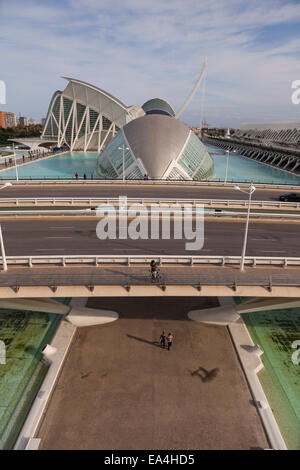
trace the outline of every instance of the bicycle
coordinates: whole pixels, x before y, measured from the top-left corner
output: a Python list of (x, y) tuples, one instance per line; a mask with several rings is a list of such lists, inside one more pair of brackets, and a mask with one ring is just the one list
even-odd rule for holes
[(154, 283), (159, 282), (160, 280), (160, 271), (161, 270), (157, 269), (153, 271), (151, 270), (150, 269), (151, 278), (151, 282)]

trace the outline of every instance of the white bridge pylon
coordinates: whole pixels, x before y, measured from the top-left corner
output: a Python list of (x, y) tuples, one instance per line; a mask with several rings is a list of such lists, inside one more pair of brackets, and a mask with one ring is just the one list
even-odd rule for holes
[(175, 117), (176, 118), (178, 119), (180, 115), (181, 115), (188, 105), (192, 99), (199, 87), (202, 81), (206, 74), (207, 66), (207, 58), (205, 55), (204, 60), (203, 67), (200, 75), (199, 78), (196, 83), (190, 94), (183, 105), (177, 113)]

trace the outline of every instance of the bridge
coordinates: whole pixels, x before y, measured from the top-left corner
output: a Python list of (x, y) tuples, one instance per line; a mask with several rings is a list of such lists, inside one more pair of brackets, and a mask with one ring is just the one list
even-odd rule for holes
[[(183, 185), (145, 184), (128, 183), (72, 185), (13, 185), (0, 193), (0, 218), (4, 239), (8, 270), (0, 272), (0, 305), (48, 311), (56, 310), (65, 314), (66, 308), (53, 302), (56, 297), (94, 297), (113, 296), (117, 297), (166, 296), (242, 296), (259, 298), (259, 302), (250, 304), (252, 309), (273, 308), (298, 305), (300, 288), (299, 230), (298, 221), (300, 207), (298, 203), (280, 203), (277, 198), (284, 191), (282, 187), (261, 187), (254, 193), (252, 218), (250, 222), (244, 273), (239, 269), (245, 223), (244, 219), (247, 201), (229, 187), (218, 185)], [(118, 205), (118, 194), (126, 195), (130, 198), (127, 202), (142, 202), (147, 205), (157, 202), (203, 204), (206, 208), (231, 210), (225, 218), (226, 211), (217, 219), (206, 213), (204, 248), (199, 252), (186, 253), (184, 240), (155, 240), (149, 239), (127, 240), (99, 240), (96, 235), (97, 215), (86, 212), (83, 217), (82, 208), (96, 206), (102, 203)], [(149, 264), (151, 259), (156, 259), (160, 267), (160, 278), (154, 286), (150, 279)], [(80, 212), (72, 211), (68, 214), (68, 210), (78, 207)], [(271, 220), (267, 220), (267, 212), (271, 212)]]

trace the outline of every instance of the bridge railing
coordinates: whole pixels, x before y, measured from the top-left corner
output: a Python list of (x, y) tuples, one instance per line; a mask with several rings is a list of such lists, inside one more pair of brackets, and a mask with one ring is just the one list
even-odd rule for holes
[[(103, 216), (97, 215), (97, 211), (89, 208), (87, 209), (81, 209), (73, 210), (69, 209), (59, 210), (49, 209), (45, 210), (41, 209), (37, 210), (0, 210), (0, 219), (13, 218), (19, 218), (29, 217), (33, 218), (46, 217), (75, 217), (79, 216), (84, 217), (95, 217), (99, 218)], [(274, 220), (291, 220), (295, 222), (300, 220), (300, 213), (272, 212), (274, 213), (258, 212), (253, 211), (250, 215), (251, 219)], [(227, 219), (238, 218), (245, 218), (247, 215), (247, 211), (241, 212), (242, 211), (224, 210), (211, 209), (211, 211), (207, 210), (204, 214), (205, 219), (210, 218), (222, 218)], [(170, 209), (164, 211), (162, 207), (160, 214), (154, 214), (154, 217), (165, 216), (170, 217)], [(174, 218), (178, 217), (182, 218), (182, 211), (180, 210), (171, 214)], [(117, 216), (123, 217), (127, 213), (120, 212), (118, 208), (115, 212)], [(195, 217), (197, 212), (196, 210), (186, 215), (186, 217)], [(140, 218), (152, 216), (151, 214), (146, 215)]]
[[(86, 205), (95, 206), (105, 204), (115, 205), (119, 203), (119, 198), (105, 197), (100, 198), (82, 197), (78, 198), (70, 197), (45, 197), (41, 198), (29, 197), (21, 197), (17, 198), (0, 198), (0, 206), (5, 204), (17, 206), (24, 205), (45, 205), (47, 204), (55, 206), (60, 204), (73, 206), (74, 205)], [(143, 198), (133, 198), (127, 197), (127, 204), (141, 203), (145, 205), (154, 204), (203, 204), (206, 206), (223, 206), (227, 207), (248, 206), (248, 200), (240, 200), (201, 198)], [(258, 201), (254, 200), (250, 203), (252, 208), (300, 208), (300, 202), (265, 201)]]
[[(120, 255), (116, 256), (112, 255), (36, 255), (32, 256), (7, 256), (6, 261), (8, 266), (24, 266), (31, 267), (38, 265), (75, 266), (73, 265), (98, 266), (110, 264), (115, 264), (127, 266), (149, 264), (153, 258), (160, 266), (167, 265), (187, 266), (206, 265), (228, 266), (233, 265), (239, 265), (241, 261), (241, 256), (206, 256), (166, 255), (162, 256), (154, 255), (150, 256), (138, 255)], [(246, 256), (244, 264), (251, 267), (260, 266), (277, 266), (284, 267), (293, 266), (297, 267), (300, 266), (300, 257), (270, 257)], [(2, 263), (2, 259), (0, 259), (0, 266)]]
[[(209, 186), (225, 188), (229, 188), (233, 185), (241, 185), (247, 188), (251, 183), (251, 181), (242, 180), (240, 181), (232, 181), (225, 183), (222, 181), (216, 181), (172, 180), (125, 180), (124, 182), (120, 180), (102, 180), (98, 179), (88, 180), (71, 178), (67, 179), (66, 178), (54, 179), (47, 178), (41, 179), (19, 179), (19, 181), (12, 179), (2, 178), (0, 173), (0, 178), (6, 182), (10, 182), (15, 186), (20, 186), (33, 185), (37, 186), (42, 185), (96, 185), (100, 186), (111, 185), (115, 185), (122, 186), (126, 185), (141, 186), (151, 186), (155, 185), (162, 186), (195, 186), (193, 187), (202, 186)], [(255, 182), (255, 187), (262, 189), (273, 189), (298, 190), (300, 189), (299, 185), (293, 184), (287, 184)]]

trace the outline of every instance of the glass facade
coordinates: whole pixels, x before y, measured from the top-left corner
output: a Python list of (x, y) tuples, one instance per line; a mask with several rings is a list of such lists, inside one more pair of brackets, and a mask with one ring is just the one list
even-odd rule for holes
[(162, 111), (167, 114), (174, 117), (175, 113), (171, 106), (164, 100), (157, 98), (148, 101), (142, 105), (142, 109), (143, 109), (145, 113), (149, 113), (157, 111)]
[[(44, 137), (47, 138), (55, 136), (57, 137), (58, 133), (58, 127), (54, 120), (52, 116), (51, 116), (48, 122), (46, 127), (43, 132)], [(59, 106), (61, 91), (57, 90), (54, 94), (51, 100), (48, 111), (47, 116), (49, 115), (52, 105), (54, 102), (53, 109), (54, 110), (56, 110), (54, 114), (58, 123), (59, 113)]]
[(127, 145), (121, 130), (114, 139), (109, 143), (105, 149), (101, 154), (99, 158), (98, 170), (100, 175), (105, 178), (115, 178), (122, 177), (123, 173), (123, 152), (122, 148), (124, 145), (124, 163), (125, 171), (134, 163), (135, 159), (131, 154), (130, 150), (126, 149)]
[[(99, 113), (90, 107), (89, 107), (84, 119), (83, 117), (87, 109), (85, 105), (77, 102), (72, 112), (73, 100), (62, 95), (61, 91), (57, 91), (53, 96), (50, 104), (47, 116), (49, 116), (46, 126), (43, 132), (43, 138), (56, 139), (60, 138), (59, 137), (58, 127), (60, 123), (61, 131), (60, 136), (64, 135), (63, 143), (66, 143), (70, 148), (75, 136), (78, 140), (83, 136), (87, 136), (86, 140), (88, 140), (90, 134), (94, 131), (99, 132), (100, 127), (104, 131), (108, 131), (111, 127), (112, 121), (102, 114), (102, 124), (98, 119)], [(115, 125), (115, 133), (119, 131), (119, 127)], [(96, 122), (97, 122), (97, 126), (95, 127)]]
[[(207, 180), (212, 179), (214, 172), (214, 163), (206, 148), (195, 134), (190, 131), (187, 142), (181, 155), (175, 162), (173, 159), (174, 165), (171, 171), (166, 170), (160, 175), (160, 179), (177, 180)], [(139, 164), (135, 156), (128, 147), (122, 130), (120, 131), (114, 139), (107, 145), (98, 158), (98, 170), (99, 174), (102, 178), (113, 179), (122, 178), (123, 174), (123, 145), (124, 147), (124, 163), (126, 179), (143, 179), (146, 172), (143, 168), (147, 167), (147, 162), (143, 162), (142, 156)]]
[(186, 177), (175, 167), (174, 167), (169, 174), (167, 178), (169, 180), (186, 180)]
[(213, 161), (206, 148), (195, 134), (191, 132), (189, 139), (186, 145), (182, 154), (177, 163), (187, 174), (191, 179), (198, 180), (209, 179), (213, 177), (214, 170), (214, 166)]

